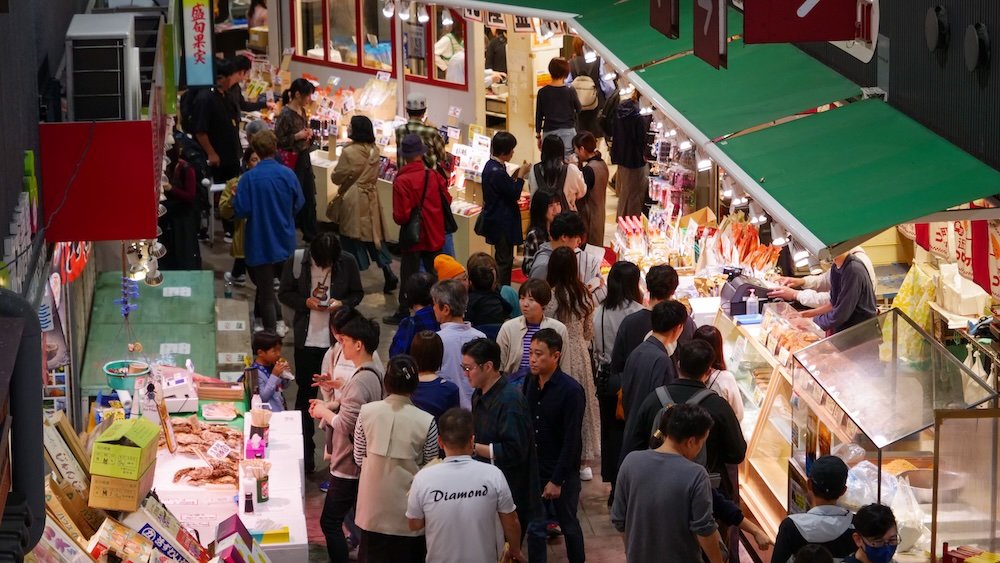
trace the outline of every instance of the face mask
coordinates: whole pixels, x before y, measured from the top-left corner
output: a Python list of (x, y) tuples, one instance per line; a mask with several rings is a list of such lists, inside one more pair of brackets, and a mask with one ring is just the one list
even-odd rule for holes
[(892, 559), (896, 551), (897, 546), (891, 545), (887, 545), (880, 547), (873, 547), (866, 544), (863, 548), (865, 554), (871, 563), (889, 563)]

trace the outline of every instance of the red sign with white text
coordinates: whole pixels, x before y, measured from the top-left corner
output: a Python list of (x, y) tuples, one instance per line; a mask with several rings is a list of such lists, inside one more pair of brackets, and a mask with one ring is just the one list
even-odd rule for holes
[(717, 69), (728, 67), (728, 37), (726, 12), (727, 8), (726, 0), (694, 0), (694, 25), (693, 34), (694, 54)]
[(680, 0), (650, 0), (650, 25), (656, 30), (670, 39), (676, 39), (680, 37), (679, 28), (679, 6)]
[(818, 41), (843, 41), (855, 39), (857, 34), (857, 0), (744, 0), (744, 44), (805, 42)]

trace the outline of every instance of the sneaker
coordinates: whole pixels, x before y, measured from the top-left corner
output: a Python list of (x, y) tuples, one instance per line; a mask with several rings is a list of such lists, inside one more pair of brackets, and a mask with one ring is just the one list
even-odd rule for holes
[(288, 327), (282, 319), (276, 322), (276, 327), (275, 331), (277, 335), (281, 338), (285, 337), (289, 331)]
[(253, 332), (255, 333), (264, 331), (264, 327), (261, 320), (259, 319), (255, 319), (253, 327)]
[(224, 273), (224, 278), (225, 282), (230, 283), (236, 286), (245, 287), (247, 282), (247, 278), (246, 274), (238, 276), (233, 276), (232, 273), (228, 271)]
[(407, 316), (397, 312), (392, 315), (382, 317), (382, 322), (387, 325), (398, 326), (403, 319)]
[(223, 239), (225, 243), (230, 244), (233, 242), (233, 238), (231, 233), (227, 232), (224, 235)]
[(546, 533), (548, 537), (554, 537), (561, 536), (563, 533), (560, 526), (557, 522), (549, 522), (546, 526)]
[(324, 493), (328, 492), (330, 485), (330, 481), (329, 479), (319, 484), (319, 490), (323, 492)]
[(383, 293), (387, 294), (391, 293), (397, 289), (399, 285), (399, 278), (394, 275), (392, 277), (386, 280), (383, 289)]
[(197, 237), (199, 241), (204, 242), (206, 242), (210, 240), (210, 238), (207, 232), (208, 231), (203, 231), (199, 232)]
[(277, 292), (280, 290), (280, 279), (278, 278), (273, 278), (273, 283), (274, 291)]
[(581, 468), (579, 472), (581, 481), (589, 481), (593, 479), (593, 472), (590, 466), (586, 466), (588, 467)]

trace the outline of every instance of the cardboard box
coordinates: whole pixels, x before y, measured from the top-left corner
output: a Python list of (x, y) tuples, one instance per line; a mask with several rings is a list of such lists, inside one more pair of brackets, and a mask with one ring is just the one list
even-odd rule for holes
[(152, 541), (156, 549), (174, 561), (189, 563), (205, 563), (211, 558), (208, 550), (198, 543), (196, 539), (182, 527), (176, 517), (151, 494), (143, 500), (139, 509), (124, 516), (122, 523)]
[(118, 511), (133, 512), (139, 509), (143, 500), (152, 488), (155, 472), (155, 464), (151, 464), (139, 480), (124, 479), (120, 478), (94, 475), (91, 483), (89, 503), (89, 507)]
[(259, 27), (249, 28), (249, 34), (248, 45), (249, 47), (261, 50), (266, 50), (268, 46), (268, 39), (269, 29), (268, 27), (258, 26)]
[(152, 543), (147, 539), (135, 533), (111, 518), (107, 518), (87, 546), (88, 553), (96, 560), (102, 560), (110, 553), (114, 553), (122, 560), (128, 562), (147, 562), (153, 560), (154, 550)]
[[(110, 477), (134, 481), (146, 478), (147, 469), (152, 465), (155, 459), (160, 430), (160, 426), (141, 418), (116, 421), (99, 437), (94, 445), (91, 457), (91, 473), (94, 478), (98, 476)], [(144, 493), (130, 510), (135, 510)]]

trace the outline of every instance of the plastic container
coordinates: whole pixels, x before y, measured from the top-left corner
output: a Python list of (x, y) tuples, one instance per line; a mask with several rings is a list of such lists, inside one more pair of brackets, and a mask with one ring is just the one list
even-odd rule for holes
[[(103, 368), (108, 384), (112, 389), (129, 391), (134, 390), (135, 378), (150, 374), (150, 367), (148, 363), (136, 360), (117, 360), (106, 363)], [(117, 373), (123, 368), (127, 368), (127, 374)]]

